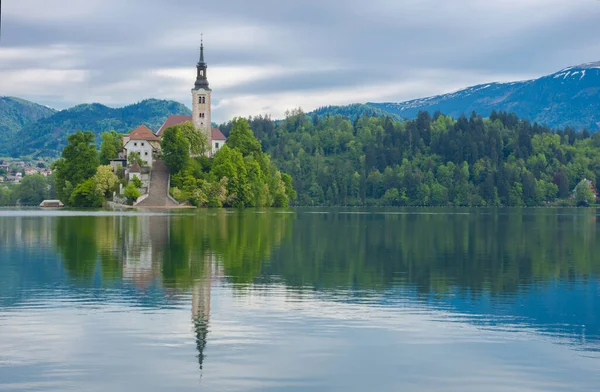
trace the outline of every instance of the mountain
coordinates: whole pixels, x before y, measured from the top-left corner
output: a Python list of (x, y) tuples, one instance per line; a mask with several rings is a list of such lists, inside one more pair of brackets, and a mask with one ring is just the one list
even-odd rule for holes
[[(48, 117), (57, 112), (55, 110), (35, 103), (18, 98), (12, 97), (0, 97), (0, 140), (4, 141), (12, 138), (20, 129), (37, 121)], [(0, 152), (5, 144), (0, 142)]]
[(387, 110), (379, 108), (373, 104), (350, 104), (352, 105), (340, 106), (327, 106), (319, 108), (307, 114), (312, 117), (316, 115), (320, 118), (328, 116), (340, 116), (345, 117), (352, 121), (358, 118), (366, 115), (379, 117), (386, 116), (390, 116), (397, 120), (401, 120), (401, 116), (394, 114)]
[(143, 124), (154, 130), (158, 130), (168, 116), (177, 114), (186, 115), (191, 115), (191, 111), (182, 104), (172, 101), (151, 99), (121, 108), (112, 108), (99, 104), (83, 104), (55, 113), (51, 116), (25, 126), (17, 132), (9, 143), (9, 152), (14, 156), (34, 155), (41, 156), (57, 156), (66, 144), (67, 136), (78, 130), (89, 130), (99, 135), (103, 132), (113, 130), (122, 133), (126, 133)]
[(568, 126), (578, 129), (588, 128), (593, 131), (600, 131), (600, 61), (566, 68), (556, 73), (532, 80), (508, 83), (491, 83), (474, 86), (452, 93), (398, 103), (368, 103), (367, 105), (377, 108), (385, 112), (407, 118), (415, 118), (419, 111), (440, 112), (455, 117), (475, 111), (484, 116), (488, 116), (493, 110), (512, 112), (523, 118), (553, 127), (564, 127)]

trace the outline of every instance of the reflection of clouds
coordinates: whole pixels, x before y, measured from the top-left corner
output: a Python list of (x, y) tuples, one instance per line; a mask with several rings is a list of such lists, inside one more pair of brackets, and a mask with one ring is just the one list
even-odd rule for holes
[[(75, 299), (69, 291), (57, 292), (54, 298), (44, 300), (41, 309), (36, 303), (26, 304), (16, 312), (0, 312), (0, 377), (0, 390), (9, 381), (21, 388), (23, 375), (32, 368), (44, 370), (27, 381), (45, 388), (68, 385), (80, 390), (194, 390), (199, 384), (207, 390), (245, 391), (302, 389), (359, 391), (376, 389), (380, 391), (507, 391), (592, 390), (600, 381), (596, 371), (597, 360), (576, 355), (566, 347), (549, 343), (547, 338), (513, 328), (482, 329), (472, 323), (474, 318), (465, 314), (429, 308), (426, 304), (400, 299), (392, 306), (378, 304), (375, 297), (362, 303), (341, 302), (339, 298), (312, 292), (288, 291), (283, 285), (249, 286), (242, 292), (221, 281), (209, 283), (212, 278), (197, 282), (189, 294), (165, 308), (137, 307), (122, 294), (102, 301), (85, 297)], [(198, 363), (192, 360), (198, 353), (198, 323), (190, 322), (190, 302), (194, 320), (210, 321), (210, 333), (204, 329), (202, 380), (198, 377)], [(10, 364), (14, 370), (10, 375), (2, 368)]]
[(140, 386), (148, 390), (168, 390), (182, 381), (192, 385), (197, 382), (197, 367), (188, 359), (194, 355), (195, 347), (190, 338), (189, 309), (171, 306), (168, 310), (145, 310), (118, 303), (102, 303), (101, 308), (89, 303), (81, 307), (67, 306), (68, 298), (63, 301), (47, 300), (47, 309), (24, 308), (18, 313), (1, 319), (0, 326), (0, 391), (12, 382), (17, 390), (35, 386), (45, 389), (102, 390), (125, 391), (138, 390)]
[[(472, 316), (433, 309), (407, 300), (392, 307), (374, 304), (345, 303), (313, 293), (290, 293), (282, 286), (247, 290), (244, 295), (236, 295), (230, 301), (222, 301), (223, 306), (218, 315), (213, 316), (210, 341), (211, 353), (207, 373), (232, 390), (257, 390), (270, 388), (283, 390), (291, 385), (324, 390), (334, 384), (340, 390), (370, 390), (376, 385), (378, 390), (393, 391), (400, 390), (495, 391), (518, 390), (538, 391), (559, 390), (594, 390), (588, 387), (600, 380), (596, 374), (595, 360), (578, 356), (564, 346), (549, 344), (546, 338), (514, 327), (482, 329), (472, 323)], [(244, 388), (244, 382), (261, 383), (254, 388)]]
[[(434, 344), (443, 344), (447, 342), (466, 342), (501, 343), (508, 340), (521, 341), (542, 340), (592, 352), (600, 353), (600, 342), (586, 339), (585, 326), (576, 326), (558, 325), (552, 330), (552, 326), (531, 324), (523, 317), (507, 315), (494, 315), (461, 312), (442, 304), (434, 305), (413, 299), (414, 293), (407, 291), (396, 291), (395, 294), (374, 292), (370, 295), (363, 293), (362, 297), (349, 301), (353, 294), (342, 290), (334, 294), (315, 293), (310, 290), (306, 291), (290, 290), (284, 285), (272, 285), (266, 286), (257, 286), (246, 291), (244, 296), (236, 296), (235, 300), (248, 309), (258, 309), (266, 306), (265, 299), (269, 300), (269, 309), (298, 313), (308, 316), (318, 315), (333, 320), (348, 321), (359, 324), (366, 324), (370, 328), (380, 328), (404, 333), (407, 332), (415, 334), (418, 341)], [(433, 334), (424, 327), (432, 322), (458, 326)], [(271, 301), (272, 297), (283, 301)], [(376, 318), (378, 323), (371, 323)]]

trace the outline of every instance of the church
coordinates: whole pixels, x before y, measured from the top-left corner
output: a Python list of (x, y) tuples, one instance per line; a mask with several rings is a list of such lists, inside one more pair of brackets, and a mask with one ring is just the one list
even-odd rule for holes
[(207, 64), (204, 59), (204, 47), (202, 42), (200, 50), (200, 57), (197, 67), (197, 77), (194, 86), (191, 91), (192, 95), (192, 116), (176, 115), (169, 116), (156, 134), (143, 125), (133, 131), (128, 135), (124, 135), (123, 144), (128, 159), (130, 153), (135, 152), (139, 153), (142, 159), (147, 162), (148, 166), (152, 167), (153, 159), (154, 154), (158, 152), (160, 148), (159, 142), (162, 134), (167, 128), (186, 122), (191, 122), (197, 129), (205, 134), (210, 148), (208, 152), (208, 156), (213, 156), (226, 142), (226, 138), (218, 128), (213, 128), (211, 120), (211, 91), (207, 76)]

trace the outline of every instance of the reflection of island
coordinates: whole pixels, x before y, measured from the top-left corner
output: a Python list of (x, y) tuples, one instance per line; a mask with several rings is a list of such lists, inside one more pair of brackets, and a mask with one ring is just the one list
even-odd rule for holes
[(202, 370), (205, 356), (204, 351), (207, 341), (210, 312), (211, 292), (211, 286), (217, 267), (217, 255), (209, 249), (205, 249), (201, 247), (191, 248), (187, 242), (193, 233), (193, 226), (188, 225), (185, 219), (168, 215), (162, 216), (141, 216), (127, 223), (131, 226), (125, 229), (122, 244), (124, 256), (123, 263), (123, 280), (133, 282), (137, 288), (147, 289), (153, 282), (160, 282), (163, 287), (173, 294), (182, 290), (191, 289), (192, 309), (192, 323), (195, 335), (200, 369)]
[[(84, 287), (112, 289), (93, 292), (107, 302), (117, 298), (132, 303), (160, 307), (184, 300), (192, 293), (192, 316), (201, 367), (204, 359), (210, 312), (211, 286), (220, 275), (235, 288), (258, 281), (267, 284), (276, 281), (293, 290), (309, 290), (324, 293), (348, 291), (343, 301), (361, 301), (363, 293), (417, 301), (435, 309), (451, 309), (461, 314), (486, 315), (495, 323), (510, 322), (556, 338), (567, 338), (577, 350), (597, 350), (600, 342), (600, 319), (596, 310), (599, 306), (600, 242), (593, 210), (560, 211), (533, 208), (520, 214), (479, 210), (469, 215), (445, 214), (386, 214), (379, 212), (361, 215), (353, 213), (298, 214), (210, 211), (189, 215), (72, 216), (0, 219), (0, 249), (20, 244), (18, 251), (32, 256), (17, 264), (0, 263), (0, 274), (16, 283), (0, 287), (4, 299), (37, 295), (35, 291), (18, 289), (27, 286), (51, 287), (48, 282), (64, 284), (67, 290)], [(39, 263), (55, 258), (47, 245), (56, 245), (58, 262)], [(28, 244), (43, 244), (36, 249)], [(395, 306), (385, 301), (382, 306)]]

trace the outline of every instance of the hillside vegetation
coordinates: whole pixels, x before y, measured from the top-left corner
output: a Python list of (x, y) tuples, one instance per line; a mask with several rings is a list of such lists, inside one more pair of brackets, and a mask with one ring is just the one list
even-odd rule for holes
[(115, 130), (119, 133), (126, 133), (142, 124), (156, 130), (162, 125), (168, 116), (176, 114), (187, 115), (191, 114), (190, 110), (182, 104), (172, 101), (149, 99), (133, 105), (115, 109), (99, 104), (85, 104), (55, 113), (51, 116), (25, 126), (15, 134), (8, 144), (8, 150), (14, 156), (20, 156), (31, 155), (47, 157), (57, 156), (67, 143), (67, 136), (79, 130), (90, 130), (96, 137), (107, 131)]
[(7, 153), (7, 145), (6, 141), (10, 139), (21, 129), (41, 119), (46, 118), (54, 114), (55, 110), (41, 105), (18, 98), (12, 97), (0, 97), (0, 140), (4, 141), (0, 145), (0, 153)]
[[(290, 174), (301, 205), (398, 205), (441, 206), (445, 205), (480, 206), (486, 205), (533, 206), (570, 198), (573, 189), (586, 178), (594, 183), (600, 175), (600, 134), (592, 134), (568, 128), (554, 132), (549, 128), (520, 119), (514, 114), (493, 112), (489, 119), (473, 113), (470, 117), (462, 116), (456, 120), (440, 114), (419, 113), (415, 120), (395, 121), (388, 117), (363, 117), (353, 122), (338, 116), (324, 118), (310, 117), (300, 111), (294, 111), (284, 121), (276, 123), (267, 117), (257, 117), (250, 120), (252, 130), (279, 169)], [(231, 124), (225, 124), (222, 129), (228, 129)]]

